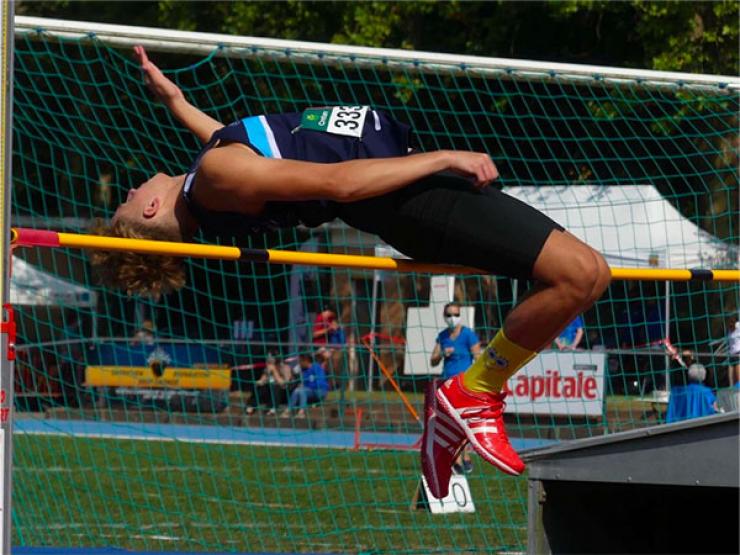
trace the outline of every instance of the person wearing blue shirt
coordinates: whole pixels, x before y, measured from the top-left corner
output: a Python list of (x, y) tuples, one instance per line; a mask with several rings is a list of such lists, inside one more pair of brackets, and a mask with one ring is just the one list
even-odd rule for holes
[[(459, 304), (452, 302), (445, 305), (443, 314), (447, 327), (438, 334), (430, 362), (432, 366), (436, 366), (443, 360), (443, 368), (442, 377), (443, 381), (463, 372), (469, 368), (480, 353), (480, 340), (474, 331), (461, 324), (461, 308)], [(453, 467), (454, 471), (468, 473), (472, 472), (472, 461), (467, 449), (457, 459)]]
[(288, 403), (288, 407), (281, 416), (285, 417), (289, 417), (296, 406), (299, 409), (296, 415), (297, 418), (305, 418), (308, 404), (321, 402), (326, 396), (329, 390), (329, 386), (323, 366), (315, 362), (310, 354), (302, 354), (299, 358), (299, 363), (301, 370), (301, 384), (292, 391)]
[(466, 370), (480, 353), (480, 341), (475, 332), (469, 328), (461, 324), (460, 306), (453, 302), (445, 305), (443, 314), (447, 327), (438, 334), (433, 352), (431, 356), (431, 366), (437, 366), (443, 360), (443, 368), (442, 379), (446, 380)]
[(668, 423), (715, 414), (718, 410), (715, 396), (712, 390), (703, 384), (706, 377), (706, 368), (700, 364), (692, 364), (688, 369), (688, 384), (684, 386), (673, 386), (671, 390), (666, 417)]
[(584, 322), (582, 316), (579, 315), (572, 321), (568, 325), (555, 340), (555, 344), (559, 350), (573, 350), (577, 349), (584, 335)]

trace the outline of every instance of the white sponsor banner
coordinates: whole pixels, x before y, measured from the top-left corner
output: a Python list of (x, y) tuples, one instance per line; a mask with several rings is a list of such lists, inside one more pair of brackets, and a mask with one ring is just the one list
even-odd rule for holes
[(508, 413), (527, 414), (545, 414), (601, 416), (603, 411), (606, 353), (591, 351), (543, 351), (532, 361), (516, 373), (507, 383), (509, 394), (506, 399)]

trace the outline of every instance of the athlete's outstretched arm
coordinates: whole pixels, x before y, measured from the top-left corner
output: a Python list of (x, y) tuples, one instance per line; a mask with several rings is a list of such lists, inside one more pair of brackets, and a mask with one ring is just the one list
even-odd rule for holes
[(215, 131), (225, 126), (201, 111), (188, 102), (180, 89), (170, 79), (166, 77), (156, 65), (150, 61), (143, 46), (134, 46), (135, 57), (139, 63), (144, 74), (144, 80), (148, 87), (159, 100), (168, 107), (176, 119), (197, 136), (202, 143), (206, 143)]
[[(381, 195), (399, 189), (433, 173), (449, 170), (470, 178), (479, 187), (485, 187), (499, 175), (488, 154), (463, 151), (439, 151), (394, 158), (364, 159), (325, 164), (281, 159), (271, 159), (248, 153), (239, 145), (228, 145), (208, 152), (202, 160), (198, 179), (205, 180), (217, 195), (211, 195), (212, 209), (233, 209), (235, 201), (250, 204), (257, 204), (269, 201), (331, 200), (339, 202), (353, 202)], [(225, 206), (215, 206), (221, 202)]]

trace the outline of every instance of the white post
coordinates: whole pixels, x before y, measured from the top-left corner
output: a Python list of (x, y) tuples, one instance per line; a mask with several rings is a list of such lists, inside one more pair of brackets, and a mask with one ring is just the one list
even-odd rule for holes
[(9, 305), (9, 270), (12, 253), (10, 249), (10, 207), (12, 178), (11, 173), (12, 108), (13, 44), (14, 37), (13, 32), (14, 2), (10, 0), (0, 3), (0, 17), (2, 28), (0, 39), (2, 52), (0, 59), (2, 78), (0, 89), (0, 151), (0, 213), (0, 259), (2, 266), (0, 273), (0, 294), (2, 298), (2, 329), (0, 329), (0, 448), (3, 452), (0, 456), (0, 473), (2, 477), (2, 491), (0, 495), (0, 536), (3, 555), (9, 555), (11, 542), (11, 496), (13, 383), (15, 328), (12, 309)]

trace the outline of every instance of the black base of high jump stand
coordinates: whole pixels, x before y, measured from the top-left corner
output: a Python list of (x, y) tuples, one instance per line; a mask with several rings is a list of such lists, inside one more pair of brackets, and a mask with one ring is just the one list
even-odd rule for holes
[(528, 554), (592, 553), (739, 553), (739, 495), (740, 412), (731, 412), (687, 421), (572, 441), (528, 453), (523, 457), (528, 464)]

